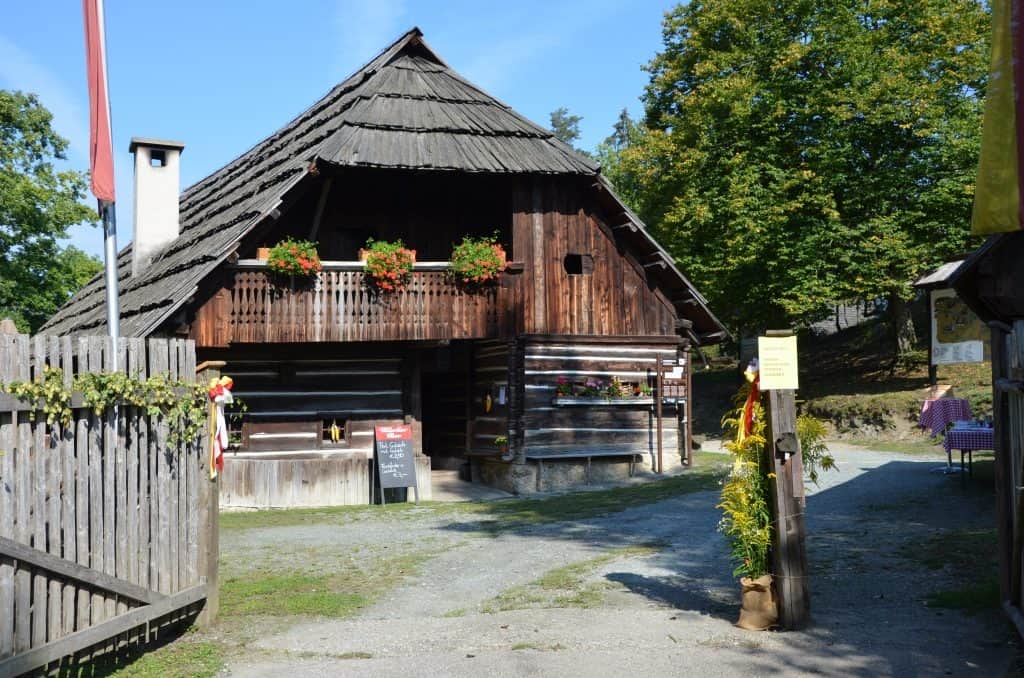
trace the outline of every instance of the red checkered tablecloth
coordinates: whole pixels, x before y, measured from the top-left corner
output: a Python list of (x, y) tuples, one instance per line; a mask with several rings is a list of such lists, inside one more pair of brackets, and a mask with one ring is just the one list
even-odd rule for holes
[(953, 428), (946, 432), (944, 447), (948, 454), (952, 450), (994, 450), (994, 429), (981, 427), (966, 427), (964, 428)]
[(930, 429), (933, 435), (939, 435), (945, 430), (949, 423), (960, 421), (966, 421), (971, 419), (971, 408), (967, 400), (955, 398), (942, 398), (931, 400), (926, 400), (923, 405), (919, 419), (919, 427)]

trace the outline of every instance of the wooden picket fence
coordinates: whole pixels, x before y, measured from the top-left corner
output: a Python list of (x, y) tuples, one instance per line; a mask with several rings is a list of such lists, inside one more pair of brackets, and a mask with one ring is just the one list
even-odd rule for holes
[[(73, 395), (73, 421), (67, 426), (47, 424), (39, 408), (0, 393), (0, 675), (6, 676), (68, 665), (89, 656), (148, 640), (159, 630), (194, 617), (206, 602), (208, 585), (216, 587), (217, 486), (207, 478), (207, 438), (171, 445), (167, 423), (136, 408), (123, 406), (99, 415), (82, 406), (81, 394)], [(114, 346), (109, 338), (0, 335), (0, 383), (39, 377), (45, 365), (62, 368), (69, 389), (76, 373), (110, 371), (114, 366)], [(117, 346), (117, 365), (135, 375), (167, 374), (171, 379), (196, 380), (194, 342), (162, 339), (122, 339)]]

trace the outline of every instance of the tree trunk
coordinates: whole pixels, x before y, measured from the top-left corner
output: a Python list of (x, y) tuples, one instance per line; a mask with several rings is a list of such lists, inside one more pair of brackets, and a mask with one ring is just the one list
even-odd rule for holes
[(901, 298), (898, 294), (890, 294), (888, 300), (890, 325), (893, 341), (893, 358), (897, 360), (913, 350), (917, 342), (917, 338), (910, 311), (910, 303)]

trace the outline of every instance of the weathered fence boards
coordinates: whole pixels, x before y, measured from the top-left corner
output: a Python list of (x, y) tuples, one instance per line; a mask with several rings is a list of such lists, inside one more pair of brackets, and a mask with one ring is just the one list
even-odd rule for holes
[[(204, 598), (206, 572), (200, 572), (200, 551), (208, 542), (210, 493), (216, 489), (205, 476), (205, 436), (191, 443), (168, 444), (168, 424), (135, 408), (125, 407), (99, 414), (77, 406), (70, 425), (47, 424), (44, 413), (5, 396), (0, 414), (0, 675), (17, 675), (89, 648), (105, 649), (144, 637), (157, 616), (172, 621), (193, 611), (196, 603)], [(116, 364), (142, 377), (158, 373), (186, 381), (195, 380), (195, 346), (189, 341), (122, 339), (115, 354), (110, 339), (1, 335), (0, 340), (0, 382), (36, 379), (47, 365), (61, 368), (69, 388), (76, 373), (110, 371)]]

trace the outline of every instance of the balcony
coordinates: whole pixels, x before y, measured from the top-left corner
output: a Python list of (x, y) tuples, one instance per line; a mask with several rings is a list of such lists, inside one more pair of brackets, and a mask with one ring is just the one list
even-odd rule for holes
[(517, 313), (514, 303), (518, 277), (505, 274), (499, 284), (470, 292), (453, 283), (447, 275), (447, 262), (415, 263), (410, 283), (401, 292), (379, 293), (366, 284), (362, 262), (323, 262), (323, 269), (313, 280), (289, 281), (271, 273), (264, 262), (243, 259), (229, 269), (224, 286), (198, 311), (193, 332), (199, 346), (223, 346), (240, 343), (274, 343), (481, 339), (508, 336), (514, 333)]

